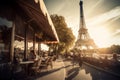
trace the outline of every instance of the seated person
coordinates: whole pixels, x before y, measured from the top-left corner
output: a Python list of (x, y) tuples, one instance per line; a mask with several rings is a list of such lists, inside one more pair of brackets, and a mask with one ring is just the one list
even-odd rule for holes
[(33, 61), (35, 58), (35, 54), (34, 50), (31, 50), (28, 56), (28, 60)]
[[(37, 55), (37, 53), (33, 50), (30, 53), (28, 58), (28, 60), (30, 60), (30, 61), (34, 61), (34, 63), (33, 64), (30, 64), (28, 65), (28, 73), (30, 73), (30, 75), (33, 74), (35, 72), (39, 71), (39, 68), (41, 63), (41, 60), (40, 58), (39, 55)], [(31, 70), (33, 70), (31, 71)], [(33, 71), (33, 72), (32, 72)]]
[(47, 53), (44, 53), (42, 57), (41, 58), (42, 62), (44, 62), (49, 58)]

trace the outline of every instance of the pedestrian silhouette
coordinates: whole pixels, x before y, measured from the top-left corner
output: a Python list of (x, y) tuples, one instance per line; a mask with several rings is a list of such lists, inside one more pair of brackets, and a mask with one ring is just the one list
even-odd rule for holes
[(78, 55), (78, 61), (79, 67), (83, 67), (82, 66), (83, 61), (81, 55), (81, 51)]

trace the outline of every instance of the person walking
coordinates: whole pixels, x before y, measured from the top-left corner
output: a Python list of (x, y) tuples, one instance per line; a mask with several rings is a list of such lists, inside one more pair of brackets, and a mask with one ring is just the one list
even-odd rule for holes
[(81, 55), (81, 51), (78, 55), (78, 61), (79, 67), (82, 67), (83, 61)]
[(72, 62), (73, 68), (76, 64), (76, 55), (73, 51), (72, 60)]

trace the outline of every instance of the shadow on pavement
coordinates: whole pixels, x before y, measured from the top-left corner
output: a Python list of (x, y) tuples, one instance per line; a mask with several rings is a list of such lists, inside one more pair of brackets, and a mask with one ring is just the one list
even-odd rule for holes
[(43, 72), (41, 72), (34, 78), (39, 78), (50, 74), (60, 70), (64, 68), (65, 67), (62, 67), (55, 69)]
[(51, 70), (43, 72), (41, 72), (35, 76), (33, 76), (27, 80), (35, 80), (39, 78), (50, 74), (60, 70), (64, 68), (66, 68), (72, 65), (67, 65), (69, 66), (65, 66)]
[(76, 67), (68, 71), (67, 76), (65, 79), (66, 80), (71, 80), (78, 75), (79, 71), (80, 68), (78, 67)]
[(60, 70), (64, 68), (66, 68), (72, 65), (69, 65), (67, 66), (63, 67), (65, 66), (59, 68), (47, 71), (43, 72), (41, 72), (38, 74), (33, 78), (34, 80), (39, 78), (50, 74)]

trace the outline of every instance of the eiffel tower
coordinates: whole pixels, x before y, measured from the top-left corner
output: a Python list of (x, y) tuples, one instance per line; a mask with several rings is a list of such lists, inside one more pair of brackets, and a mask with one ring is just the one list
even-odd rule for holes
[(96, 47), (96, 46), (93, 39), (91, 39), (90, 34), (89, 36), (88, 29), (86, 27), (84, 15), (83, 8), (83, 2), (84, 1), (80, 0), (80, 4), (79, 2), (80, 8), (80, 22), (78, 34), (78, 38), (75, 44), (75, 48), (77, 48), (79, 50), (83, 50), (83, 48), (87, 49), (88, 50), (92, 48), (93, 49), (97, 48)]

